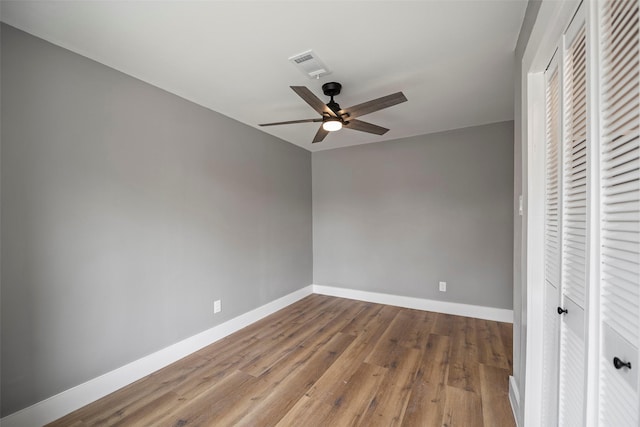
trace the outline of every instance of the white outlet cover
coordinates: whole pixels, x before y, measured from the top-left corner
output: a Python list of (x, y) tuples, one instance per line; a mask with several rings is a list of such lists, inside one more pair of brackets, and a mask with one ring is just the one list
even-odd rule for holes
[(446, 284), (447, 286), (446, 282), (441, 282), (443, 281), (439, 282), (439, 290), (442, 292), (446, 292)]
[(214, 302), (214, 314), (217, 313), (219, 313), (221, 310), (221, 300), (217, 300), (215, 301)]

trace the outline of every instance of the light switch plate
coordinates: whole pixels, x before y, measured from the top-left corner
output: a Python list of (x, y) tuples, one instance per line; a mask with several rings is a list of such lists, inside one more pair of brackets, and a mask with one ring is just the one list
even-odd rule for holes
[(523, 197), (521, 194), (519, 197), (519, 215), (522, 216), (523, 214)]

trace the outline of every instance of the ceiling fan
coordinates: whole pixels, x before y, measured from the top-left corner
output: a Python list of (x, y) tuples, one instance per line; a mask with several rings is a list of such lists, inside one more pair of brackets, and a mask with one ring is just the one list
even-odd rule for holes
[(381, 135), (385, 134), (389, 129), (356, 119), (357, 117), (399, 104), (408, 100), (403, 93), (399, 92), (343, 109), (332, 98), (340, 93), (342, 85), (336, 82), (330, 82), (322, 85), (323, 93), (331, 98), (326, 105), (305, 86), (290, 86), (294, 91), (317, 112), (321, 114), (321, 118), (297, 120), (262, 124), (258, 126), (268, 126), (314, 122), (323, 122), (311, 143), (321, 142), (330, 132), (339, 130), (343, 127), (350, 129)]

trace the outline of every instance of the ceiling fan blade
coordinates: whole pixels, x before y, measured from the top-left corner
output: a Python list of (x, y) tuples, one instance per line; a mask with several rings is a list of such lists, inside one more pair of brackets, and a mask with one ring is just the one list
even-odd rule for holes
[(389, 131), (389, 129), (356, 119), (347, 121), (349, 122), (345, 124), (345, 128), (349, 129), (361, 131), (375, 134), (382, 135)]
[(398, 92), (396, 93), (379, 98), (360, 104), (341, 110), (340, 113), (349, 113), (348, 120), (386, 108), (408, 101), (403, 92)]
[(335, 113), (330, 109), (316, 96), (305, 86), (290, 86), (295, 92), (317, 112), (322, 115), (325, 113), (335, 117)]
[(323, 127), (322, 125), (321, 125), (313, 139), (312, 143), (315, 143), (320, 142), (328, 135), (329, 131), (326, 131)]
[(318, 122), (322, 122), (322, 118), (317, 118), (315, 119), (306, 119), (289, 121), (279, 122), (269, 123), (263, 124), (259, 124), (259, 126), (272, 126), (277, 125), (294, 124), (299, 123)]

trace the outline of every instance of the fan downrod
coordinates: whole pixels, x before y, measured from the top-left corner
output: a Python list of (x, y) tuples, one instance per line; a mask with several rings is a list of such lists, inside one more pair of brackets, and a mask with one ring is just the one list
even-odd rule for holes
[(340, 120), (344, 123), (341, 116), (339, 112), (341, 108), (339, 104), (334, 101), (334, 97), (340, 93), (342, 85), (336, 82), (329, 82), (322, 85), (322, 90), (325, 95), (330, 97), (330, 101), (326, 104), (328, 108), (330, 108)]

